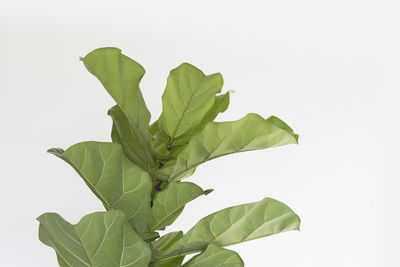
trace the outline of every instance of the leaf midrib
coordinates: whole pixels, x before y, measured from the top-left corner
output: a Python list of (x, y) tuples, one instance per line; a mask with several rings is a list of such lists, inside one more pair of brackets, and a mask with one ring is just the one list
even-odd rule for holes
[(94, 265), (91, 258), (89, 256), (88, 252), (83, 244), (82, 240), (81, 239), (76, 230), (75, 225), (72, 225), (73, 228), (75, 233), (76, 233), (78, 239), (88, 259), (91, 266), (95, 266)]
[[(175, 135), (182, 121), (185, 116), (185, 114), (192, 100), (194, 95), (195, 95), (197, 90), (198, 90), (198, 86), (196, 89), (192, 91), (193, 93), (190, 97), (182, 113), (182, 114), (179, 119), (171, 136), (171, 139), (169, 145), (170, 147), (173, 143), (175, 138)], [(179, 94), (181, 95), (182, 101), (183, 103), (183, 98), (181, 94), (181, 90), (179, 90)]]

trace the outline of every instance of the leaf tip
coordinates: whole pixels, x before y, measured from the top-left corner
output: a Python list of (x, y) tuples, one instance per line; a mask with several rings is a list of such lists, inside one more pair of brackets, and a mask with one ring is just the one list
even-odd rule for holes
[(206, 189), (208, 190), (204, 190), (203, 194), (206, 195), (210, 194), (211, 193), (215, 190), (213, 189)]
[(298, 224), (297, 225), (296, 230), (299, 231), (301, 230), (301, 226), (300, 228), (301, 225), (301, 221), (300, 217), (296, 214), (298, 220)]
[(297, 231), (301, 231), (301, 220), (299, 216), (295, 213), (293, 211), (293, 213), (295, 217), (295, 219), (292, 225), (291, 230)]
[(58, 156), (62, 155), (64, 152), (64, 150), (60, 148), (50, 148), (52, 149), (48, 149), (47, 152), (52, 154)]
[(295, 140), (295, 144), (299, 144), (299, 135), (295, 133), (294, 132), (293, 136)]

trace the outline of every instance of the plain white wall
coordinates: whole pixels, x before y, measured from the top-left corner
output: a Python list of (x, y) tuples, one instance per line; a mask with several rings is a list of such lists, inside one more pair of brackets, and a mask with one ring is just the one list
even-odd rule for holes
[(283, 119), (300, 134), (300, 145), (233, 155), (204, 164), (190, 180), (215, 191), (190, 203), (171, 230), (188, 229), (203, 216), (228, 206), (259, 200), (267, 196), (281, 200), (295, 210), (302, 219), (302, 232), (290, 232), (230, 247), (240, 253), (248, 267), (301, 267), (351, 267), (400, 267), (399, 248), (400, 233), (399, 194), (400, 109), (399, 105), (400, 69), (399, 6), (396, 1), (341, 0), (333, 1), (308, 0), (298, 1), (187, 1), (72, 1), (0, 1), (0, 101), (1, 123), (0, 156), (1, 174), (0, 266), (56, 266), (55, 252), (38, 241), (36, 216), (48, 211), (57, 212), (74, 224), (84, 215), (103, 208), (70, 166), (45, 151), (51, 147), (65, 148), (77, 142), (88, 140), (109, 141), (111, 119), (105, 113), (114, 103), (97, 80), (88, 73), (78, 58), (98, 47), (117, 46), (147, 69), (141, 87), (154, 121), (161, 112), (161, 97), (169, 71), (184, 61), (192, 63), (207, 73), (222, 72), (225, 80), (224, 90), (235, 89), (229, 110), (217, 119), (222, 120), (238, 119), (249, 112), (256, 112), (266, 117), (273, 114)]

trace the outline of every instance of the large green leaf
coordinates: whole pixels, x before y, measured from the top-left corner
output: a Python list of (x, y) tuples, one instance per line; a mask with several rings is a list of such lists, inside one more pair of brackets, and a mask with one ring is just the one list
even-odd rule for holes
[(151, 258), (151, 251), (149, 247), (131, 227), (127, 221), (124, 213), (120, 211), (109, 211), (107, 212), (99, 212), (90, 214), (82, 218), (78, 224), (74, 225), (70, 224), (57, 214), (53, 213), (46, 213), (37, 218), (40, 223), (39, 232), (39, 238), (45, 244), (55, 249), (60, 267), (82, 267), (87, 266), (92, 267), (121, 267), (125, 266), (146, 267), (149, 265)]
[(186, 203), (187, 203), (205, 193), (201, 188), (193, 183), (187, 182), (170, 182), (166, 188), (156, 194), (153, 200), (152, 214), (149, 218), (149, 225), (151, 232), (159, 229), (163, 229), (167, 226), (173, 223), (182, 211)]
[(215, 245), (210, 244), (205, 251), (194, 257), (187, 262), (182, 267), (237, 267), (243, 267), (244, 263), (240, 256), (235, 252), (231, 250), (225, 249)]
[(276, 117), (272, 117), (265, 119), (255, 113), (250, 113), (240, 120), (227, 122), (209, 122), (204, 129), (193, 137), (183, 151), (178, 155), (175, 167), (169, 178), (170, 182), (175, 179), (188, 170), (193, 168), (206, 161), (225, 155), (233, 153), (279, 146), (290, 144), (297, 143), (298, 139), (298, 135), (294, 133), (292, 129), (282, 121)]
[(132, 133), (138, 140), (134, 145), (140, 144), (140, 146), (133, 148), (139, 150), (144, 149), (148, 155), (144, 159), (148, 161), (145, 163), (151, 166), (154, 164), (151, 154), (151, 136), (149, 129), (150, 113), (146, 106), (140, 89), (139, 84), (145, 72), (144, 68), (137, 62), (122, 54), (120, 49), (116, 48), (108, 47), (94, 50), (82, 59), (86, 67), (92, 74), (98, 78), (108, 92), (113, 98), (128, 119), (131, 126)]
[(202, 219), (181, 238), (161, 255), (157, 255), (155, 262), (167, 260), (196, 252), (203, 251), (209, 244), (213, 244), (222, 247), (231, 245), (263, 237), (291, 230), (298, 230), (300, 225), (300, 219), (291, 209), (284, 204), (276, 200), (270, 198), (266, 198), (261, 201), (227, 208), (212, 214)]
[(150, 203), (151, 199), (152, 184), (150, 176), (143, 170), (128, 160), (124, 155), (121, 146), (115, 143), (89, 142), (84, 142), (73, 145), (65, 151), (58, 149), (51, 149), (49, 151), (67, 162), (76, 170), (90, 188), (103, 203), (107, 210), (113, 209), (122, 210), (126, 214), (129, 221), (137, 232), (141, 235), (147, 230), (147, 220), (151, 211)]
[(172, 144), (175, 138), (189, 132), (197, 126), (215, 102), (215, 95), (221, 91), (223, 84), (223, 80), (222, 75), (218, 73), (206, 76), (202, 71), (187, 63), (183, 63), (178, 67), (171, 71), (167, 81), (167, 85), (164, 93), (162, 97), (163, 109), (162, 113), (158, 121), (160, 129), (170, 137), (170, 144)]

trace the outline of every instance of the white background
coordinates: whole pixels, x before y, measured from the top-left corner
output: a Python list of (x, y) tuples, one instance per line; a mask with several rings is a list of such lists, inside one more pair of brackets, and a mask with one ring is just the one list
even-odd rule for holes
[(399, 106), (400, 70), (399, 5), (394, 1), (343, 0), (329, 1), (314, 0), (290, 1), (175, 1), (171, 0), (159, 1), (0, 1), (0, 100), (1, 126), (0, 152), (1, 178), (0, 266), (56, 266), (56, 258), (52, 249), (41, 244), (37, 237), (37, 216), (48, 211), (57, 212), (74, 224), (85, 214), (102, 210), (102, 206), (70, 166), (46, 152), (49, 147), (65, 148), (77, 142), (89, 140), (109, 141), (111, 120), (105, 113), (114, 102), (97, 80), (88, 73), (78, 58), (101, 46), (118, 46), (127, 55), (141, 63), (148, 70), (141, 85), (144, 96), (155, 120), (161, 112), (161, 97), (169, 71), (183, 62), (190, 62), (207, 73), (222, 72), (225, 80), (224, 90), (234, 89), (230, 109), (217, 120), (236, 120), (249, 112), (256, 112), (266, 117), (273, 114), (283, 119), (300, 134), (300, 144), (268, 150), (233, 155), (204, 164), (190, 180), (205, 188), (215, 188), (214, 192), (189, 204), (176, 224), (167, 230), (188, 229), (203, 216), (228, 206), (259, 200), (267, 196), (281, 200), (295, 210), (303, 220), (301, 232), (290, 232), (234, 246), (249, 267), (348, 267), (400, 267), (399, 164), (400, 139)]

